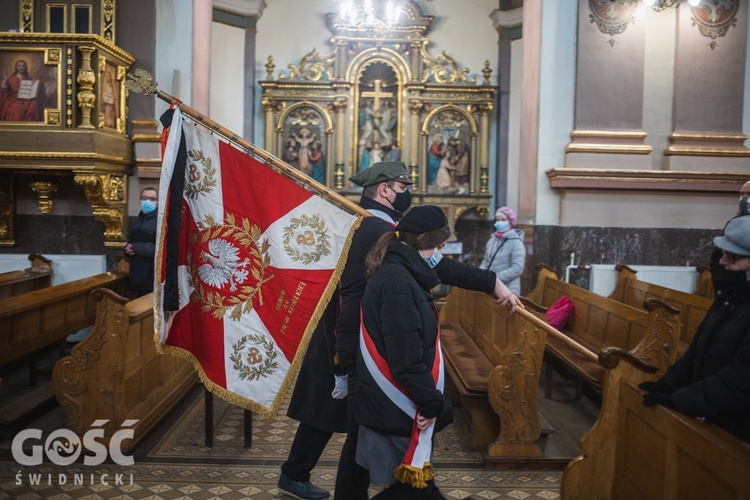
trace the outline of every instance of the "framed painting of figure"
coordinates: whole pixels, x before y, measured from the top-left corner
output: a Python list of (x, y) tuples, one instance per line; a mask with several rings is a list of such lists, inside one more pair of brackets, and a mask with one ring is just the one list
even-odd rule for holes
[(58, 124), (60, 119), (59, 82), (60, 48), (47, 48), (49, 49), (10, 50), (0, 49), (0, 121), (24, 124), (32, 123), (47, 124)]
[(99, 66), (100, 72), (99, 99), (99, 128), (108, 128), (120, 131), (120, 115), (121, 107), (120, 100), (121, 92), (120, 85), (121, 83), (118, 72), (118, 66), (101, 57)]
[(306, 174), (322, 184), (328, 184), (328, 149), (327, 130), (331, 127), (327, 127), (327, 118), (323, 109), (313, 104), (303, 103), (299, 105), (291, 106), (281, 118), (282, 127), (281, 142), (279, 156), (282, 160)]
[(469, 193), (472, 167), (472, 149), (473, 139), (476, 135), (476, 129), (474, 121), (466, 111), (456, 106), (446, 106), (435, 110), (427, 116), (426, 131), (427, 144), (425, 150), (427, 154), (426, 163), (426, 185), (428, 194), (453, 194), (460, 195)]

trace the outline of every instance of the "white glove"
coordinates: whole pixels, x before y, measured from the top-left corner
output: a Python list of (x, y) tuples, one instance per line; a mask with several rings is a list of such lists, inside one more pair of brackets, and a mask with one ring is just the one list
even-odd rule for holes
[(343, 399), (347, 396), (348, 392), (348, 375), (334, 375), (335, 382), (335, 386), (331, 394), (332, 398), (337, 399)]

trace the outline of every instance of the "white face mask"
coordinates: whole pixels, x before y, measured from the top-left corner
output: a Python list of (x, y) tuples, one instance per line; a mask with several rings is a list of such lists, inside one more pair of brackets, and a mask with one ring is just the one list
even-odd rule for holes
[(435, 248), (431, 256), (429, 257), (423, 257), (426, 262), (429, 266), (431, 268), (435, 268), (440, 261), (441, 261), (443, 257), (440, 251), (436, 248)]

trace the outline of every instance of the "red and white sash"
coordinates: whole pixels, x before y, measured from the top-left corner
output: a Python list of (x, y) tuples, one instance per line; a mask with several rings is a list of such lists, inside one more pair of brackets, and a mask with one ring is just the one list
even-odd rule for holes
[[(433, 479), (434, 475), (429, 461), (432, 449), (432, 437), (435, 425), (434, 421), (427, 429), (419, 431), (416, 421), (419, 410), (409, 397), (406, 388), (395, 379), (386, 360), (379, 354), (361, 318), (360, 337), (360, 349), (367, 369), (378, 386), (391, 401), (414, 420), (409, 447), (401, 465), (394, 471), (394, 475), (400, 482), (409, 484), (417, 488), (427, 488), (427, 481)], [(440, 344), (439, 325), (438, 321), (438, 331), (436, 339), (436, 353), (431, 371), (437, 389), (443, 394), (444, 384), (443, 355)]]

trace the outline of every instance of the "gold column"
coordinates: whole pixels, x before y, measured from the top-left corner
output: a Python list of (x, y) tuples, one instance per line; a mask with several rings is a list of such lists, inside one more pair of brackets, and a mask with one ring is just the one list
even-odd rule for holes
[(485, 194), (489, 193), (488, 184), (489, 186), (489, 134), (490, 130), (489, 121), (489, 117), (494, 107), (492, 103), (486, 103), (481, 105), (479, 112), (480, 116), (480, 132), (481, 136), (480, 147), (480, 165), (479, 194)]
[(78, 72), (77, 79), (80, 89), (77, 95), (78, 105), (82, 114), (80, 128), (84, 128), (91, 129), (95, 128), (91, 121), (91, 114), (94, 107), (96, 98), (93, 90), (96, 79), (95, 74), (91, 67), (91, 54), (95, 51), (94, 47), (86, 46), (81, 46), (77, 48), (82, 54), (82, 65)]
[[(418, 166), (419, 158), (419, 114), (423, 107), (423, 102), (419, 99), (410, 99), (408, 103), (410, 114), (410, 130), (409, 153), (409, 167), (410, 175), (416, 186), (421, 186), (420, 175)], [(426, 186), (422, 186), (420, 190), (426, 190)]]
[(348, 103), (346, 97), (336, 97), (333, 104), (336, 112), (336, 143), (334, 173), (334, 189), (340, 190), (344, 187), (345, 167), (345, 117), (345, 113)]
[(412, 77), (412, 81), (416, 82), (420, 81), (421, 77), (420, 71), (419, 71), (421, 59), (420, 55), (421, 51), (422, 42), (412, 42), (410, 48), (410, 66)]
[(346, 56), (347, 52), (346, 50), (347, 40), (343, 39), (339, 39), (337, 42), (337, 46), (335, 51), (334, 70), (335, 74), (332, 79), (337, 80), (344, 80), (344, 76), (346, 71)]
[(268, 151), (275, 151), (272, 147), (273, 141), (273, 134), (275, 129), (273, 116), (275, 101), (269, 98), (264, 98), (261, 103), (264, 107), (266, 116), (265, 125), (264, 149)]

